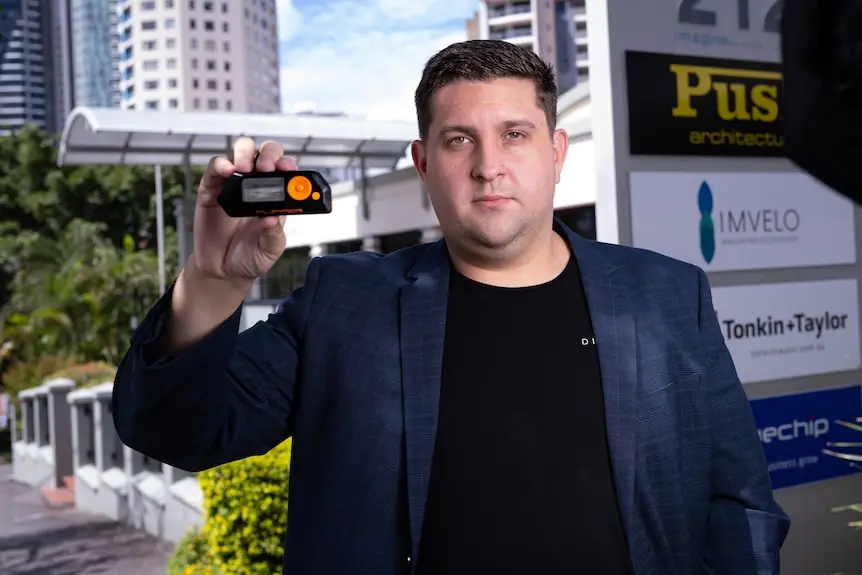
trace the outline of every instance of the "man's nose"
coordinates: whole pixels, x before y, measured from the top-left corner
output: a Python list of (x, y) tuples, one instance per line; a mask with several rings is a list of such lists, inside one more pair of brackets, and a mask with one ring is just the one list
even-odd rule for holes
[(504, 172), (504, 152), (498, 145), (485, 143), (476, 145), (474, 149), (474, 167), (472, 173), (473, 178), (482, 181), (492, 182), (499, 178)]

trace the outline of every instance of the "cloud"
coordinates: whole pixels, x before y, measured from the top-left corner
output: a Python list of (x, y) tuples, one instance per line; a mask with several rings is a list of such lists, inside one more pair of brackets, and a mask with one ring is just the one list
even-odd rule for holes
[(294, 6), (292, 0), (277, 0), (276, 4), (277, 12), (277, 22), (280, 42), (289, 41), (301, 30), (302, 24), (302, 14)]
[[(300, 105), (306, 109), (313, 107), (321, 111), (339, 111), (380, 120), (399, 120), (415, 122), (413, 94), (425, 63), (432, 54), (451, 43), (466, 39), (465, 21), (473, 16), (477, 7), (477, 0), (279, 0), (282, 109), (289, 111)], [(297, 19), (287, 23), (288, 17)]]

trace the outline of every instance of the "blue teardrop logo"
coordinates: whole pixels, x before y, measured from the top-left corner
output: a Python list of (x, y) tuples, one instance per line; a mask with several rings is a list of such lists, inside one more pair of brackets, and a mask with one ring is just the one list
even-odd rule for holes
[(699, 224), (700, 246), (701, 252), (706, 263), (711, 263), (715, 255), (716, 247), (714, 223), (712, 217), (714, 203), (712, 191), (706, 181), (703, 181), (698, 191), (698, 207), (701, 215)]

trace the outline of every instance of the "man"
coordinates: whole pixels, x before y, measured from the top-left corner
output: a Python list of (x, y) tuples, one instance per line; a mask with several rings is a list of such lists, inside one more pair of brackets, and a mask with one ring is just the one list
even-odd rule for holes
[(194, 224), (195, 250), (175, 284), (146, 317), (120, 367), (113, 396), (116, 427), (126, 445), (173, 466), (195, 471), (267, 451), (292, 435), (294, 447), (284, 570), (292, 575), (600, 573), (604, 575), (775, 574), (789, 522), (775, 502), (750, 408), (720, 333), (705, 275), (695, 267), (649, 252), (583, 240), (553, 218), (553, 196), (567, 152), (567, 135), (556, 127), (556, 88), (552, 70), (531, 52), (504, 42), (474, 41), (448, 46), (429, 61), (415, 95), (420, 137), (411, 147), (415, 166), (435, 209), (445, 240), (385, 255), (359, 253), (312, 259), (305, 283), (267, 320), (237, 336), (241, 304), (255, 278), (266, 272), (285, 248), (284, 229), (277, 219), (228, 219), (214, 199), (232, 172), (296, 169), (277, 143), (237, 140), (232, 159), (213, 158), (200, 184)]

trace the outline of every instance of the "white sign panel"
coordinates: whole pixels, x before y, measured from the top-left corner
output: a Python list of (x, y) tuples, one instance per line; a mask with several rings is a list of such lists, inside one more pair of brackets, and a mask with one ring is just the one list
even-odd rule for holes
[(609, 3), (616, 18), (620, 18), (621, 37), (626, 49), (654, 52), (773, 62), (780, 62), (780, 21), (783, 0), (600, 0)]
[(633, 172), (630, 177), (633, 245), (655, 251), (699, 266), (708, 272), (852, 264), (856, 263), (856, 249), (853, 205), (849, 200), (804, 173), (711, 173), (689, 172)]
[(860, 343), (857, 280), (840, 280), (725, 287), (712, 289), (714, 305), (722, 332), (741, 381), (747, 383), (853, 370), (860, 368)]

